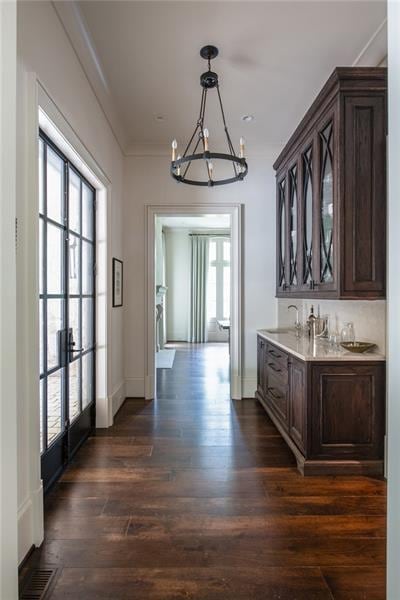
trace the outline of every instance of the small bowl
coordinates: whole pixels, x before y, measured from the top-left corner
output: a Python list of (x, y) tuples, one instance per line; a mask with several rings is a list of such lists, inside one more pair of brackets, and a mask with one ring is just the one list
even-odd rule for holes
[(362, 342), (356, 341), (354, 342), (341, 342), (341, 346), (346, 350), (355, 353), (363, 353), (368, 351), (377, 346), (376, 345), (375, 343), (367, 342)]

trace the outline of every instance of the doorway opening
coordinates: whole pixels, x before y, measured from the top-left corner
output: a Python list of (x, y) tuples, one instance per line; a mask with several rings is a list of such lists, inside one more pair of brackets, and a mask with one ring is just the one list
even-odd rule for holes
[(223, 399), (238, 399), (242, 398), (240, 370), (241, 359), (240, 288), (240, 205), (207, 205), (207, 207), (196, 206), (172, 207), (147, 207), (148, 226), (147, 337), (146, 398), (176, 397), (185, 390), (193, 396), (216, 397)]
[(184, 217), (166, 216), (156, 217), (156, 249), (155, 253), (156, 301), (156, 351), (155, 355), (156, 371), (156, 398), (175, 396), (179, 387), (184, 387), (191, 396), (225, 399), (230, 399), (229, 355), (231, 288), (231, 235), (229, 214)]

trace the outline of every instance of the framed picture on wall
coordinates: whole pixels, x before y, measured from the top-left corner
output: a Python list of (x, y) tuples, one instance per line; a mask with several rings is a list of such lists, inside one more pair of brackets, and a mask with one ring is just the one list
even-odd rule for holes
[(112, 269), (112, 286), (113, 284), (112, 293), (112, 307), (121, 307), (123, 304), (123, 263), (120, 259), (113, 258)]

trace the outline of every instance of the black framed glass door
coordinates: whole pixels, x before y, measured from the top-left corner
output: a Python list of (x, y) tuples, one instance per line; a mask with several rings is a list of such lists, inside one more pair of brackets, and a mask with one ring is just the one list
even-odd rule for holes
[(45, 491), (55, 481), (95, 424), (95, 190), (83, 176), (44, 133), (40, 130), (39, 143), (39, 260), (40, 362), (40, 427), (42, 477)]

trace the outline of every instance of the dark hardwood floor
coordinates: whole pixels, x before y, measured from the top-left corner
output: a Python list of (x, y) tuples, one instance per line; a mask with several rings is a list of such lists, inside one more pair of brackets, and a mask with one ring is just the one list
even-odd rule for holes
[(128, 399), (117, 416), (114, 426), (89, 439), (46, 500), (45, 540), (41, 548), (35, 551), (26, 568), (51, 566), (58, 569), (51, 599), (227, 600), (383, 600), (385, 596), (385, 482), (365, 477), (301, 477), (295, 467), (293, 458), (277, 431), (255, 400), (229, 401), (227, 348), (223, 345), (197, 346), (178, 348), (173, 369), (158, 371), (158, 399), (154, 401)]

